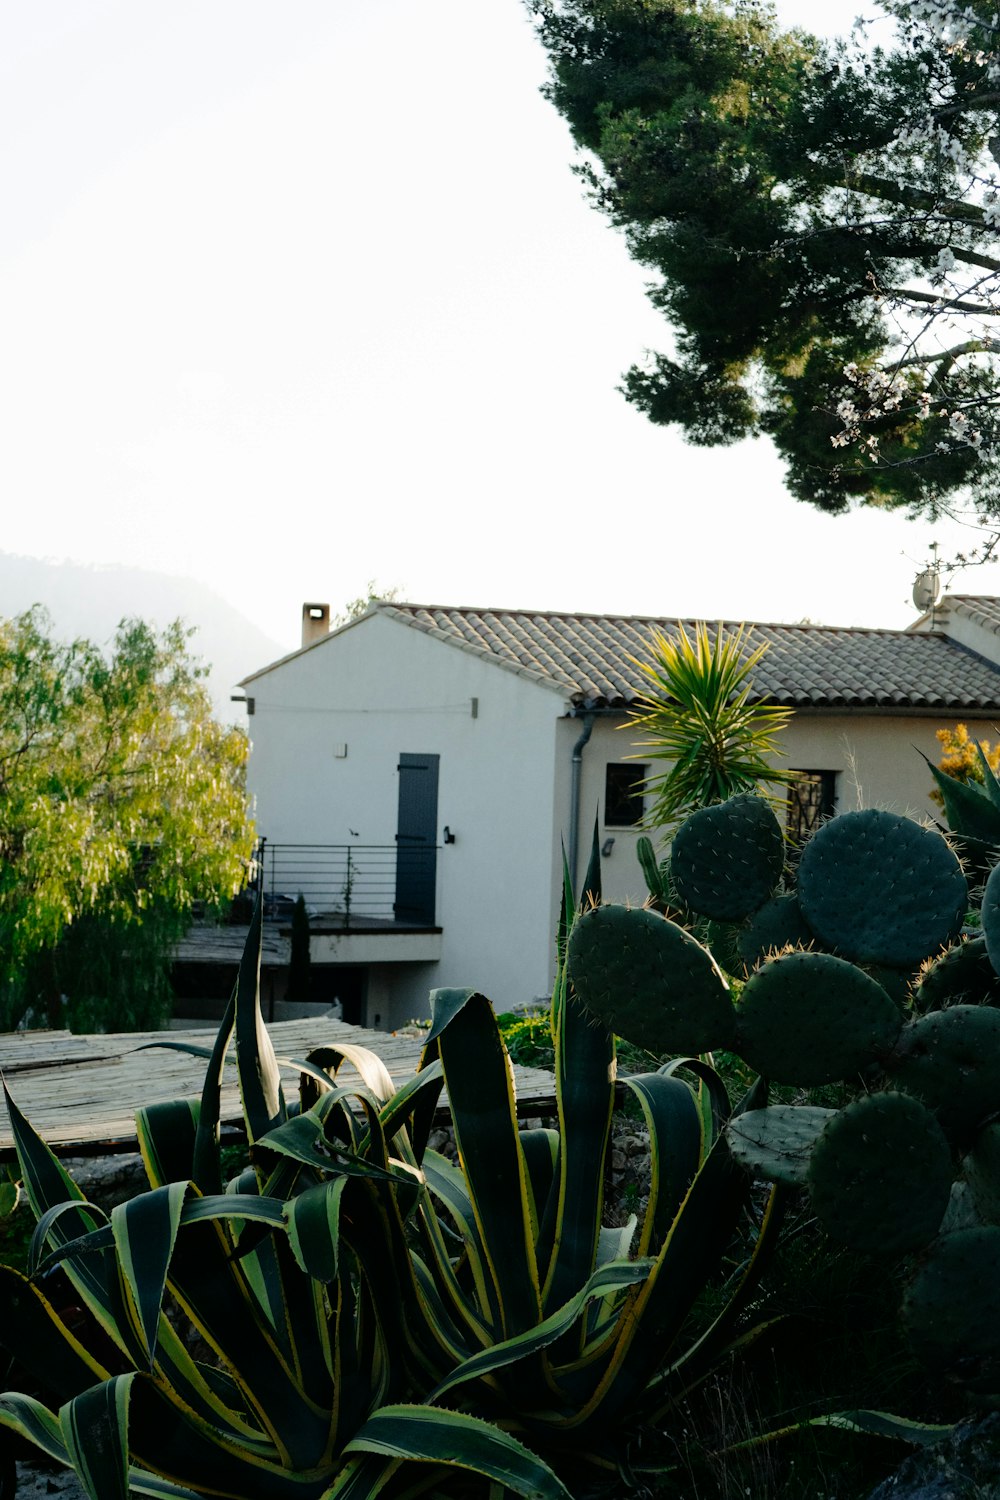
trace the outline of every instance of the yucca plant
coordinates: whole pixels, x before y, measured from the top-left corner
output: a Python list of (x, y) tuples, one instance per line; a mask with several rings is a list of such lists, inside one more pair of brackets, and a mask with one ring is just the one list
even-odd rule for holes
[[(748, 1333), (742, 1318), (777, 1228), (787, 1188), (776, 1183), (754, 1245), (727, 1281), (727, 1255), (745, 1228), (749, 1176), (733, 1162), (722, 1133), (730, 1109), (721, 1083), (706, 1062), (689, 1061), (624, 1081), (649, 1127), (653, 1182), (642, 1222), (602, 1228), (603, 1184), (615, 1090), (613, 1037), (582, 1010), (561, 961), (553, 1001), (559, 1129), (519, 1131), (509, 1061), (489, 1002), (472, 990), (438, 990), (433, 994), (433, 1025), (418, 1074), (397, 1094), (376, 1056), (343, 1043), (290, 1063), (300, 1078), (298, 1107), (288, 1107), (258, 1001), (260, 919), (257, 913), (231, 1008), (210, 1054), (202, 1099), (147, 1108), (137, 1123), (151, 1189), (102, 1220), (10, 1101), (23, 1185), (38, 1220), (31, 1277), (0, 1269), (0, 1338), (56, 1404), (15, 1392), (0, 1397), (0, 1422), (76, 1469), (92, 1497), (221, 1495), (236, 1500), (332, 1500), (469, 1485), (547, 1499), (614, 1475), (638, 1424), (668, 1414)], [(219, 1151), (219, 1091), (226, 1050), (233, 1034), (252, 1166), (222, 1191)], [(431, 1119), (445, 1085), (458, 1145), (458, 1165), (427, 1148)], [(46, 1267), (59, 1263), (87, 1314), (83, 1328), (72, 1326), (46, 1291)], [(715, 1316), (691, 1329), (691, 1313), (711, 1282)], [(574, 905), (567, 889), (560, 943), (564, 950)], [(342, 1082), (345, 1061), (358, 1071), (361, 1083)]]
[(749, 631), (742, 625), (727, 634), (720, 623), (712, 641), (705, 623), (698, 622), (692, 639), (681, 624), (672, 638), (657, 632), (652, 641), (652, 660), (635, 660), (646, 681), (645, 691), (638, 697), (625, 727), (642, 731), (641, 756), (670, 762), (668, 770), (649, 777), (645, 785), (655, 796), (646, 818), (647, 827), (671, 829), (680, 818), (700, 808), (767, 785), (787, 785), (791, 775), (774, 767), (767, 758), (777, 750), (777, 736), (790, 720), (791, 710), (751, 701), (752, 674), (766, 652), (767, 642), (752, 648)]

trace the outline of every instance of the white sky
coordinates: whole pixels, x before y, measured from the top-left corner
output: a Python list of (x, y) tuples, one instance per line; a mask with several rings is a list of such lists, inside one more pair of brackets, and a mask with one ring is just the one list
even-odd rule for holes
[[(888, 625), (908, 623), (910, 582), (932, 539), (968, 549), (969, 534), (874, 513), (830, 519), (787, 496), (773, 451), (762, 441), (727, 450), (697, 450), (633, 412), (614, 388), (627, 365), (667, 340), (620, 239), (584, 201), (566, 128), (538, 92), (545, 62), (517, 0), (0, 0), (0, 412), (0, 550), (157, 569), (205, 579), (279, 641), (296, 644), (301, 600), (345, 601), (373, 578), (420, 602)], [(845, 30), (857, 0), (826, 0), (822, 24)], [(784, 0), (782, 17), (817, 26), (816, 0)], [(970, 570), (958, 586), (983, 593), (1000, 586), (994, 571)]]

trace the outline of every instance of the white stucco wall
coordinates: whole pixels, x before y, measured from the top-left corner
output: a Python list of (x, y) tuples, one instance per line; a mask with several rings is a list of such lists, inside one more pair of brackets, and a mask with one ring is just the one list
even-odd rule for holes
[[(427, 1013), (429, 985), (479, 987), (503, 1010), (549, 992), (553, 946), (552, 888), (559, 831), (553, 807), (553, 750), (562, 703), (557, 693), (398, 622), (375, 613), (247, 683), (256, 710), (248, 722), (252, 746), (248, 774), (260, 833), (277, 843), (350, 843), (353, 828), (360, 844), (392, 845), (396, 833), (399, 753), (439, 754), (438, 834), (448, 824), (456, 841), (438, 849), (437, 923), (443, 928), (439, 964), (383, 966), (379, 974), (381, 1024), (388, 1027)], [(337, 757), (336, 746), (347, 746), (347, 756)]]

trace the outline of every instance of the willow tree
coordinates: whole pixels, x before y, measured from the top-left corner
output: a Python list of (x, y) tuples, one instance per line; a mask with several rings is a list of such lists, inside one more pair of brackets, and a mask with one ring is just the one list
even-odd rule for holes
[(982, 516), (1000, 517), (1000, 419), (996, 356), (1000, 348), (1000, 196), (998, 190), (1000, 39), (993, 1), (883, 0), (895, 39), (875, 48), (863, 30), (831, 43), (779, 26), (770, 6), (750, 0), (526, 0), (552, 65), (547, 95), (570, 124), (595, 202), (625, 234), (632, 255), (655, 276), (649, 294), (670, 328), (667, 352), (650, 355), (624, 375), (625, 396), (655, 423), (676, 424), (692, 443), (714, 446), (765, 433), (782, 455), (791, 493), (832, 513), (860, 503), (903, 507), (931, 516), (971, 495)]
[(189, 652), (188, 634), (178, 622), (160, 634), (139, 620), (123, 621), (107, 654), (87, 640), (57, 641), (43, 611), (37, 609), (0, 623), (0, 1025), (11, 1025), (27, 1006), (54, 1019), (65, 995), (70, 1019), (86, 1030), (156, 1024), (167, 1004), (170, 949), (198, 902), (216, 906), (233, 895), (244, 879), (254, 840), (245, 787), (246, 735), (214, 720), (202, 669)]

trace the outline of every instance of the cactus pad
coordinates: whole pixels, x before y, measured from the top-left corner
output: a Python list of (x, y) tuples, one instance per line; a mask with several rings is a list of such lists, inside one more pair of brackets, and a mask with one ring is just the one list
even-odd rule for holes
[(972, 1149), (965, 1159), (963, 1171), (979, 1217), (982, 1222), (1000, 1225), (1000, 1123), (995, 1122), (986, 1126), (979, 1134)]
[(671, 871), (676, 891), (691, 910), (717, 920), (735, 922), (743, 920), (770, 896), (782, 874), (785, 849), (781, 829), (771, 808), (762, 798), (752, 795), (738, 795), (721, 804), (701, 809), (690, 816), (677, 832), (671, 849)]
[(775, 1082), (812, 1086), (853, 1077), (891, 1050), (903, 1025), (896, 1005), (873, 979), (845, 960), (823, 953), (793, 952), (779, 956), (755, 972), (745, 984), (737, 1013), (737, 1050), (751, 1066)]
[(900, 1093), (863, 1095), (835, 1114), (818, 1138), (809, 1161), (807, 1177), (813, 1209), (829, 1235), (850, 1248), (874, 1254), (896, 1255), (909, 1253), (932, 1241), (949, 1205), (953, 1176), (951, 1152), (943, 1132), (931, 1112), (916, 1100)]
[(914, 967), (953, 940), (960, 930), (968, 899), (967, 884), (958, 860), (943, 837), (910, 819), (881, 810), (871, 809), (840, 815), (821, 827), (805, 846), (798, 867), (798, 900), (808, 925), (823, 944), (850, 959), (902, 969)]
[(731, 1155), (743, 1166), (770, 1180), (799, 1185), (805, 1184), (812, 1149), (819, 1136), (836, 1114), (836, 1110), (815, 1106), (774, 1105), (736, 1115), (730, 1119), (726, 1129), (726, 1139)]
[(734, 1013), (727, 984), (711, 955), (687, 932), (653, 911), (609, 905), (592, 909), (577, 920), (570, 934), (567, 953), (569, 972), (583, 1005), (610, 1030), (655, 1053), (696, 1053), (730, 1045), (734, 1031)]
[(989, 1007), (958, 1005), (923, 1016), (903, 1026), (897, 1046), (885, 1065), (896, 1086), (921, 1099), (935, 1114), (948, 1135), (961, 1140), (973, 1135), (978, 1127), (1000, 1108), (1000, 1011)]
[(789, 947), (808, 947), (812, 941), (812, 934), (801, 913), (796, 894), (790, 893), (772, 897), (756, 910), (739, 934), (738, 945), (741, 958), (748, 969), (752, 969), (771, 953), (778, 952)]
[(995, 1362), (1000, 1356), (1000, 1277), (996, 1274), (1000, 1259), (1000, 1226), (985, 1226), (960, 1230), (941, 1236), (931, 1248), (903, 1297), (902, 1322), (916, 1354), (931, 1368), (961, 1376), (964, 1371), (976, 1375), (981, 1361)]
[(990, 961), (985, 938), (980, 937), (956, 943), (923, 970), (914, 998), (916, 1009), (921, 1013), (939, 1010), (955, 1004), (983, 1004), (1000, 1006), (1000, 979)]

